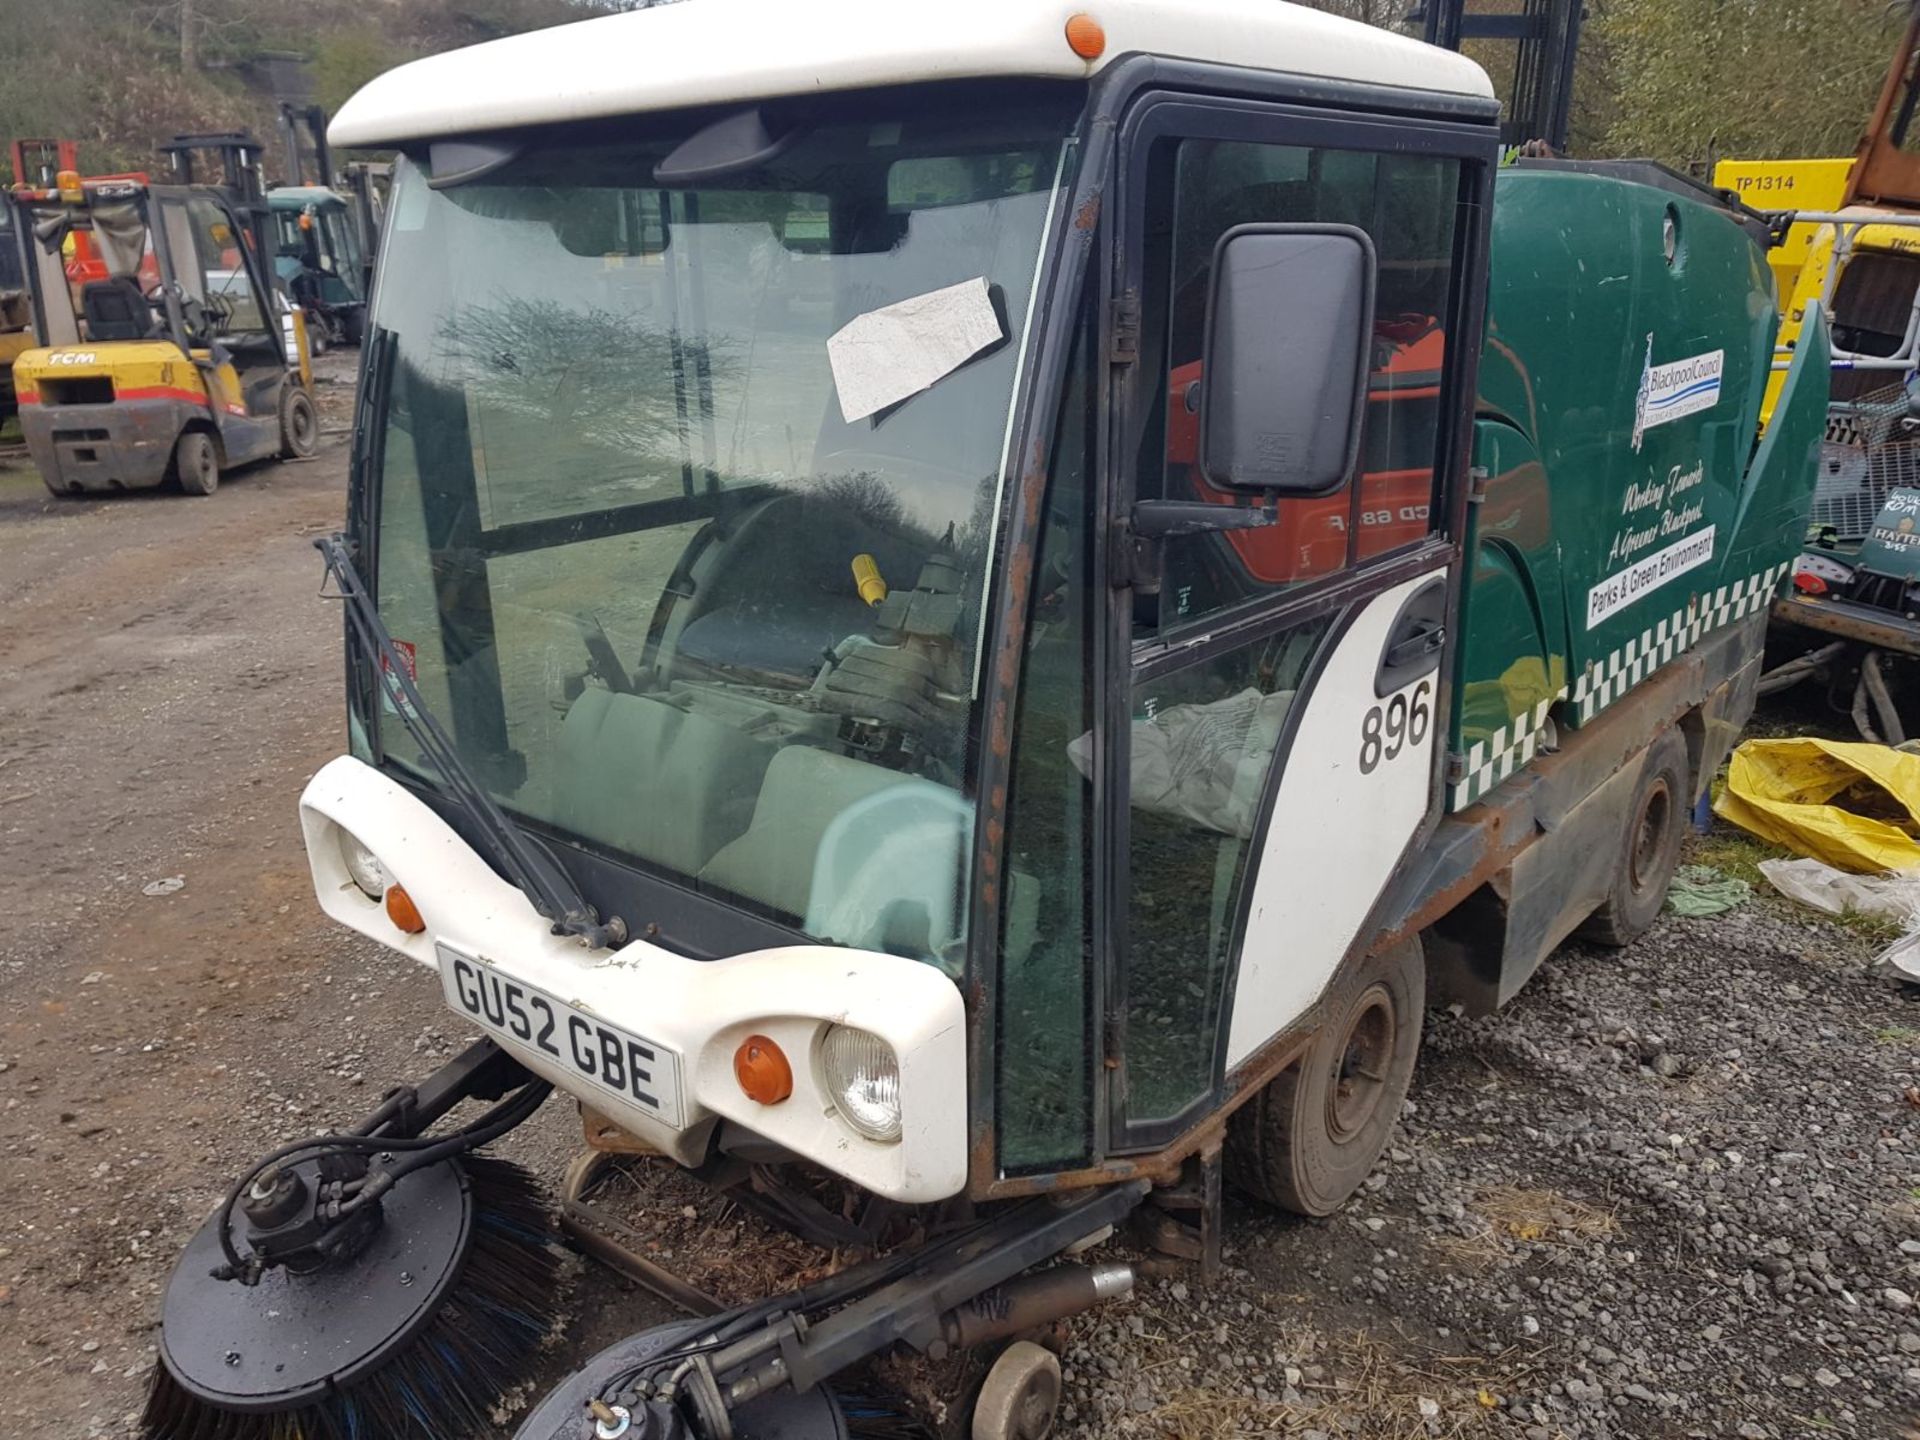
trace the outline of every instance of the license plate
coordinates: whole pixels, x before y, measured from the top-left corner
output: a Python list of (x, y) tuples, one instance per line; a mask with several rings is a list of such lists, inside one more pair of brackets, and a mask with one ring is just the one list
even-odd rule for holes
[(445, 998), (452, 1009), (491, 1034), (523, 1049), (533, 1050), (600, 1090), (652, 1114), (677, 1129), (681, 1126), (678, 1062), (677, 1054), (441, 942), (436, 945)]

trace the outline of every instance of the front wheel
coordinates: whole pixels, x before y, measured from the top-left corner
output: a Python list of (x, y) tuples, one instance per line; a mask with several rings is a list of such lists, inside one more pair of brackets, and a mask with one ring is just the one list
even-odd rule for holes
[(303, 458), (313, 455), (317, 447), (318, 427), (316, 410), (312, 399), (304, 387), (290, 380), (283, 388), (280, 407), (280, 418), (282, 434), (282, 455), (287, 458)]
[(210, 436), (200, 431), (188, 431), (181, 436), (175, 447), (174, 467), (181, 489), (187, 494), (205, 496), (213, 494), (219, 485), (219, 463), (216, 449)]
[(1062, 1373), (1059, 1361), (1049, 1350), (1029, 1341), (1016, 1341), (997, 1357), (976, 1400), (970, 1427), (971, 1440), (1047, 1440), (1055, 1425), (1062, 1392)]
[(1302, 1060), (1271, 1082), (1231, 1117), (1225, 1155), (1228, 1178), (1241, 1188), (1287, 1211), (1322, 1217), (1339, 1208), (1366, 1180), (1385, 1148), (1408, 1091), (1419, 1050), (1425, 1003), (1424, 953), (1416, 937), (1369, 956), (1337, 976), (1324, 999), (1321, 1025)]

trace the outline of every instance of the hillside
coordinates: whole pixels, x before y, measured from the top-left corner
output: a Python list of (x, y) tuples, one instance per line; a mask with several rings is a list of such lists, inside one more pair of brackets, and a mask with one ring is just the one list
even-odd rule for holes
[(275, 72), (303, 71), (317, 101), (332, 110), (371, 76), (413, 57), (620, 9), (639, 8), (650, 0), (60, 0), (0, 0), (0, 141), (23, 136), (58, 136), (80, 140), (83, 168), (96, 173), (151, 165), (154, 144), (182, 131), (246, 127), (265, 138), (273, 136)]

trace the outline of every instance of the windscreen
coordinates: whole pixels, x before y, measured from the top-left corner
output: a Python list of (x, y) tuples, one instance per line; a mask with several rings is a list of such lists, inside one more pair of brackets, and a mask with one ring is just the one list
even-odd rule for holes
[[(462, 754), (511, 811), (681, 885), (830, 941), (960, 965), (973, 805), (968, 757), (993, 543), (1033, 297), (1081, 95), (997, 89), (991, 96), (859, 98), (804, 115), (759, 117), (760, 141), (741, 151), (738, 118), (651, 121), (648, 135), (589, 136), (527, 149), (473, 181), (432, 189), (425, 156), (398, 174), (376, 304), (377, 589), (383, 617)], [(431, 783), (400, 727), (373, 717), (385, 758)]]

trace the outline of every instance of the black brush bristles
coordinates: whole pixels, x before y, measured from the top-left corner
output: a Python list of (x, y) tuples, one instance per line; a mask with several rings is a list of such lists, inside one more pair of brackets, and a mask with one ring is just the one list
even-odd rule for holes
[(440, 1308), (406, 1347), (380, 1369), (324, 1402), (285, 1412), (247, 1414), (220, 1410), (187, 1393), (160, 1362), (156, 1364), (140, 1433), (147, 1440), (460, 1440), (496, 1434), (490, 1409), (529, 1372), (537, 1349), (559, 1322), (557, 1257), (538, 1183), (519, 1165), (471, 1154), (460, 1161), (470, 1181), (475, 1233), (461, 1273)]
[(880, 1389), (868, 1388), (847, 1389), (835, 1386), (835, 1395), (845, 1419), (850, 1440), (938, 1440), (939, 1432), (918, 1414), (906, 1398)]

